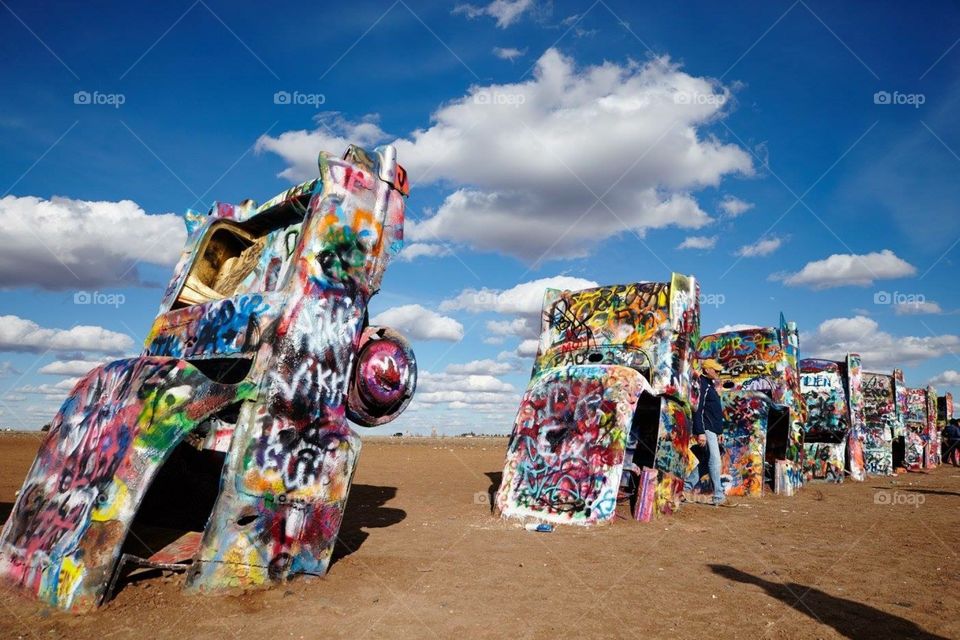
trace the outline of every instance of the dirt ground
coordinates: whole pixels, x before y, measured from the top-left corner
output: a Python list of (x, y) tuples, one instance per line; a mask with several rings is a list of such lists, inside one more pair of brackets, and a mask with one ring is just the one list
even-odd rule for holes
[[(759, 500), (740, 499), (731, 509), (690, 504), (676, 515), (645, 524), (622, 518), (610, 526), (590, 529), (565, 527), (550, 533), (535, 533), (491, 516), (489, 498), (499, 481), (506, 439), (397, 439), (365, 441), (334, 564), (324, 579), (298, 580), (267, 590), (228, 596), (186, 596), (178, 590), (183, 576), (152, 576), (124, 586), (113, 601), (94, 614), (76, 616), (50, 611), (14, 593), (0, 590), (0, 638), (284, 638), (469, 637), (553, 638), (557, 636), (723, 638), (960, 638), (960, 468), (944, 467), (924, 473), (838, 485), (809, 485), (792, 498), (769, 495)], [(39, 442), (34, 435), (0, 435), (0, 517), (6, 516)]]

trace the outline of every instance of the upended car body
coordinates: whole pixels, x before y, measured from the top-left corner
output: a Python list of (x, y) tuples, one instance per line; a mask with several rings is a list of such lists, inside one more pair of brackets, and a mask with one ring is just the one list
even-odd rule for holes
[(868, 476), (884, 476), (894, 474), (894, 444), (899, 444), (897, 463), (902, 463), (903, 445), (907, 407), (907, 391), (901, 369), (894, 369), (891, 374), (863, 372), (862, 387), (864, 397), (865, 431), (864, 448), (865, 468)]
[(863, 447), (865, 421), (861, 363), (859, 354), (848, 354), (843, 361), (820, 359), (804, 359), (800, 361), (801, 388), (808, 412), (804, 436), (804, 479), (842, 482), (847, 472), (853, 480), (863, 480), (865, 476)]
[(939, 432), (936, 421), (937, 411), (937, 395), (934, 387), (930, 386), (924, 388), (907, 388), (907, 410), (905, 424), (905, 441), (904, 466), (910, 470), (918, 470), (922, 468), (934, 468), (940, 464), (941, 445)]
[[(779, 327), (767, 327), (715, 333), (700, 338), (696, 357), (717, 360), (721, 365), (719, 392), (723, 406), (724, 426), (724, 448), (722, 468), (722, 479), (726, 495), (745, 496), (761, 496), (768, 481), (777, 493), (790, 494), (802, 485), (803, 428), (807, 410), (800, 391), (798, 364), (798, 333), (794, 323), (788, 323), (781, 317)], [(703, 492), (706, 487), (698, 486), (696, 491)]]
[[(509, 441), (501, 484), (495, 506), (503, 518), (529, 518), (561, 524), (597, 524), (613, 519), (624, 467), (636, 474), (638, 500), (647, 499), (639, 519), (649, 519), (653, 513), (668, 513), (677, 506), (685, 473), (696, 463), (690, 452), (690, 413), (691, 359), (699, 328), (698, 288), (693, 277), (674, 273), (670, 282), (646, 282), (573, 291), (547, 290), (544, 297), (539, 345), (529, 385), (523, 397)], [(627, 442), (632, 431), (639, 439)]]
[[(192, 539), (200, 544), (185, 552), (193, 560), (186, 587), (194, 592), (256, 587), (297, 574), (323, 575), (328, 566), (362, 443), (346, 418), (367, 426), (392, 420), (407, 404), (416, 384), (416, 365), (408, 343), (389, 329), (367, 326), (367, 302), (378, 291), (389, 257), (401, 247), (407, 178), (390, 145), (370, 152), (351, 146), (342, 159), (320, 153), (318, 178), (295, 187), (259, 206), (248, 200), (237, 206), (217, 202), (206, 216), (187, 212), (188, 239), (141, 355), (96, 368), (78, 382), (54, 420), (0, 536), (0, 578), (55, 607), (85, 611), (101, 602), (120, 560), (137, 557), (123, 552), (141, 537), (129, 533), (149, 504), (162, 506), (152, 514), (160, 530), (168, 531), (206, 489), (210, 502)], [(191, 474), (206, 464), (213, 480), (212, 492)], [(180, 486), (176, 491), (149, 491), (160, 478)]]

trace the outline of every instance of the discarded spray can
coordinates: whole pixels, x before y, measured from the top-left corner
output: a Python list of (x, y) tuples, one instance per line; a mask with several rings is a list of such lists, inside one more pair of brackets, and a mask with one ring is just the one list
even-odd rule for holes
[(525, 524), (526, 531), (531, 531), (548, 533), (553, 531), (554, 529), (553, 525), (548, 523), (529, 523)]

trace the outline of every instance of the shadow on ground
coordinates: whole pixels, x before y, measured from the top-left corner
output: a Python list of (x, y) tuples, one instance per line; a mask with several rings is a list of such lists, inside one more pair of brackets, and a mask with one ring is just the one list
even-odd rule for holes
[(370, 534), (365, 529), (389, 527), (403, 521), (407, 515), (405, 510), (383, 506), (397, 495), (397, 487), (357, 484), (353, 484), (350, 491), (343, 519), (330, 565), (358, 550)]
[(907, 489), (902, 490), (910, 493), (916, 493), (928, 495), (958, 496), (960, 496), (960, 492), (956, 492), (939, 490), (916, 488), (911, 488)]
[(785, 603), (797, 611), (823, 624), (830, 626), (843, 636), (856, 640), (873, 640), (879, 638), (909, 638), (919, 640), (948, 640), (943, 636), (929, 633), (911, 621), (855, 601), (834, 596), (815, 588), (792, 582), (772, 582), (727, 565), (709, 564), (713, 572), (731, 581), (755, 585), (762, 588), (768, 595)]

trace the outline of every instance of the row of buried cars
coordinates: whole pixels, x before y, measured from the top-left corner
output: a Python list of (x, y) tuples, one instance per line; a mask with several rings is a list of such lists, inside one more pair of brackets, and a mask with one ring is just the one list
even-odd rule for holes
[(952, 395), (938, 397), (934, 388), (908, 388), (900, 369), (885, 373), (863, 372), (859, 354), (838, 354), (837, 359), (800, 359), (797, 326), (781, 317), (777, 325), (700, 335), (699, 288), (692, 276), (673, 273), (670, 282), (644, 282), (575, 291), (547, 290), (543, 304), (541, 334), (532, 377), (523, 399), (510, 440), (496, 508), (505, 517), (529, 518), (561, 524), (593, 524), (612, 520), (619, 496), (630, 495), (634, 518), (645, 521), (679, 508), (684, 478), (697, 467), (702, 472), (695, 493), (713, 493), (705, 470), (692, 451), (692, 415), (699, 389), (692, 376), (697, 360), (715, 359), (722, 367), (717, 384), (723, 410), (722, 482), (727, 496), (761, 496), (766, 490), (790, 496), (807, 482), (855, 480), (938, 466), (941, 459), (941, 431), (953, 414)]
[[(0, 582), (55, 608), (86, 612), (107, 601), (121, 579), (139, 570), (187, 571), (183, 588), (194, 594), (267, 586), (300, 575), (324, 575), (330, 564), (362, 443), (353, 426), (379, 426), (399, 416), (414, 395), (418, 370), (411, 346), (396, 330), (369, 324), (368, 303), (377, 292), (389, 261), (402, 247), (407, 176), (390, 145), (367, 150), (351, 145), (341, 157), (320, 153), (317, 176), (263, 203), (214, 204), (207, 213), (186, 212), (188, 238), (141, 354), (96, 367), (78, 381), (51, 424), (0, 535)], [(726, 438), (722, 469), (727, 494), (758, 496), (768, 489), (789, 494), (807, 481), (892, 473), (895, 465), (932, 466), (937, 463), (936, 400), (933, 389), (906, 389), (901, 373), (863, 374), (855, 354), (840, 361), (799, 361), (798, 332), (793, 324), (700, 336), (699, 289), (694, 277), (673, 274), (669, 282), (646, 282), (576, 291), (546, 290), (538, 354), (512, 433), (496, 505), (500, 515), (561, 523), (594, 524), (612, 519), (621, 483), (630, 489), (636, 518), (644, 521), (677, 508), (683, 479), (698, 463), (691, 451), (691, 416), (698, 399), (691, 367), (698, 358), (714, 358), (723, 364), (722, 396)], [(949, 395), (943, 412), (953, 415)]]

